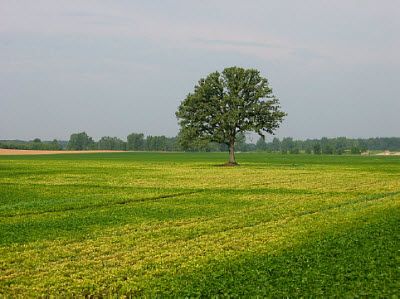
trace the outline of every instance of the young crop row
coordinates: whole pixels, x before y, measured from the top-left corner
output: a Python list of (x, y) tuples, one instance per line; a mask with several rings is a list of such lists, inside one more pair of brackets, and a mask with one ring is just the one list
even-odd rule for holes
[(326, 161), (302, 161), (302, 155), (289, 160), (271, 155), (242, 155), (242, 166), (234, 168), (216, 166), (213, 155), (206, 161), (201, 153), (198, 160), (191, 161), (183, 154), (172, 154), (171, 159), (136, 153), (82, 157), (0, 158), (0, 294), (29, 296), (81, 294), (85, 295), (186, 296), (238, 295), (315, 296), (387, 296), (395, 294), (399, 288), (398, 249), (400, 242), (400, 195), (399, 164), (366, 157), (364, 162), (350, 156), (346, 164), (344, 157), (330, 158)]

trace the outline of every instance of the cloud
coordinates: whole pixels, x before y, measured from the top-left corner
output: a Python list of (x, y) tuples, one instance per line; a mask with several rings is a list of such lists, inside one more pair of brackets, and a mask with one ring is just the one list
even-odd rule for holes
[[(388, 13), (389, 20), (382, 19), (386, 10), (381, 7), (375, 11), (370, 1), (360, 12), (352, 1), (348, 6), (332, 5), (326, 6), (317, 4), (306, 9), (296, 4), (294, 8), (286, 2), (280, 6), (274, 3), (268, 6), (270, 11), (264, 16), (263, 10), (267, 7), (261, 2), (253, 3), (249, 6), (241, 4), (225, 7), (223, 3), (206, 1), (200, 4), (191, 4), (172, 1), (158, 5), (152, 4), (142, 4), (136, 1), (124, 2), (119, 1), (107, 2), (73, 0), (22, 2), (3, 0), (7, 2), (0, 14), (2, 25), (0, 31), (1, 36), (20, 38), (27, 35), (36, 36), (39, 41), (41, 37), (64, 38), (102, 39), (108, 42), (119, 40), (142, 40), (168, 51), (176, 49), (201, 50), (222, 53), (235, 53), (267, 61), (278, 61), (282, 63), (301, 63), (320, 68), (375, 63), (400, 65), (400, 57), (397, 53), (400, 45), (397, 39), (392, 39), (394, 30), (399, 23), (394, 12)], [(255, 7), (259, 8), (250, 19), (244, 12)], [(371, 28), (363, 27), (370, 20), (374, 21)], [(379, 29), (387, 33), (388, 40), (384, 38)], [(277, 11), (280, 17), (276, 18), (272, 11)], [(313, 20), (319, 14), (323, 19)], [(5, 42), (3, 38), (3, 45), (0, 41), (0, 52)], [(243, 22), (246, 18), (252, 21)], [(293, 25), (298, 23), (298, 28)]]
[(226, 40), (198, 39), (193, 41), (207, 44), (218, 45), (238, 46), (239, 47), (249, 47), (254, 48), (252, 47), (261, 48), (267, 48), (280, 49), (285, 48), (281, 45), (273, 44), (255, 41), (232, 40)]
[[(374, 103), (388, 101), (379, 108), (382, 121), (390, 117), (395, 124), (399, 91), (395, 79), (400, 62), (398, 33), (400, 29), (400, 8), (397, 0), (387, 0), (384, 5), (372, 0), (359, 1), (353, 0), (332, 2), (313, 0), (304, 3), (287, 0), (265, 1), (260, 0), (244, 1), (219, 0), (186, 1), (180, 0), (156, 1), (41, 0), (29, 1), (2, 0), (0, 15), (0, 75), (2, 87), (2, 103), (5, 108), (0, 118), (9, 117), (7, 125), (11, 133), (12, 123), (24, 119), (25, 126), (34, 129), (28, 122), (31, 108), (30, 98), (45, 102), (69, 103), (75, 96), (76, 102), (90, 98), (95, 102), (101, 98), (106, 108), (110, 99), (121, 101), (121, 109), (115, 108), (115, 116), (128, 118), (132, 126), (148, 130), (153, 134), (159, 132), (161, 121), (163, 130), (169, 126), (169, 134), (174, 135), (177, 124), (172, 112), (177, 102), (199, 77), (211, 71), (233, 65), (256, 68), (267, 74), (289, 112), (286, 135), (307, 136), (308, 132), (338, 132), (337, 119), (344, 107), (361, 122), (368, 124), (370, 116), (359, 116), (362, 110), (375, 112)], [(82, 110), (90, 116), (94, 106), (99, 114), (108, 109), (96, 104), (91, 106), (83, 105)], [(354, 127), (354, 117), (344, 116), (342, 122), (345, 129)], [(159, 108), (157, 117), (150, 122), (146, 118), (146, 113), (153, 114), (155, 105)], [(327, 121), (325, 128), (320, 126), (313, 118), (315, 114)], [(126, 103), (134, 103), (130, 109), (137, 112), (129, 115)], [(59, 122), (60, 132), (70, 125)], [(5, 112), (8, 106), (15, 116)], [(378, 127), (383, 132), (389, 129)], [(44, 112), (41, 119), (47, 118)]]
[[(288, 48), (275, 37), (265, 32), (251, 31), (238, 25), (233, 25), (223, 21), (220, 23), (199, 21), (193, 22), (187, 22), (166, 14), (161, 10), (157, 10), (146, 8), (133, 2), (126, 6), (116, 2), (93, 5), (93, 1), (73, 2), (74, 6), (62, 1), (39, 1), (39, 5), (28, 4), (23, 8), (17, 3), (9, 2), (8, 10), (0, 14), (4, 25), (0, 29), (0, 33), (7, 34), (35, 34), (43, 36), (74, 36), (114, 38), (146, 39), (157, 43), (162, 47), (193, 48), (197, 46), (204, 49), (219, 51), (224, 50), (237, 51), (244, 54), (263, 56), (260, 51), (254, 51), (255, 48), (269, 48), (267, 55), (282, 55), (282, 49)], [(268, 43), (262, 42), (269, 39)]]

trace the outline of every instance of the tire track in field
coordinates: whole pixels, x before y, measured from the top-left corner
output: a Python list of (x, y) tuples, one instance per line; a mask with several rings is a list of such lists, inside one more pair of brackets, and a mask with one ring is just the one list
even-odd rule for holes
[[(23, 216), (43, 215), (46, 214), (61, 213), (71, 211), (80, 211), (89, 209), (94, 208), (98, 208), (122, 205), (126, 205), (130, 204), (156, 201), (164, 199), (172, 198), (195, 194), (204, 192), (207, 190), (196, 190), (198, 191), (183, 192), (170, 194), (166, 194), (152, 197), (138, 198), (134, 198), (113, 202), (109, 202), (77, 207), (65, 207), (64, 209), (56, 210), (36, 211), (17, 214), (0, 215), (0, 218), (7, 218)], [(308, 210), (299, 212), (292, 214), (293, 217), (297, 217), (314, 214), (327, 211), (338, 208), (362, 202), (370, 202), (384, 199), (392, 196), (399, 195), (400, 191), (396, 191), (394, 192), (390, 192), (373, 194), (361, 196), (344, 202), (326, 206), (321, 208), (317, 210)]]
[[(276, 222), (283, 223), (288, 223), (302, 217), (305, 217), (321, 213), (329, 212), (334, 210), (343, 208), (361, 203), (371, 203), (387, 199), (396, 195), (400, 195), (400, 191), (395, 192), (391, 192), (387, 193), (375, 194), (364, 196), (342, 203), (340, 203), (321, 208), (317, 210), (296, 212), (283, 215), (283, 217), (274, 218), (264, 221), (263, 220), (254, 222), (250, 224), (238, 225), (222, 227), (218, 230), (207, 232), (203, 232), (202, 234), (177, 240), (175, 241), (185, 241), (192, 240), (209, 236), (217, 235), (223, 233), (233, 233), (233, 232), (252, 228), (265, 225)], [(226, 216), (221, 216), (201, 221), (202, 224), (209, 223), (217, 222), (223, 219), (228, 217)], [(199, 224), (199, 219), (194, 220), (196, 221), (191, 222), (187, 222), (183, 224), (183, 226), (195, 224)], [(182, 225), (173, 225), (176, 227), (180, 227)], [(241, 213), (239, 210), (238, 212), (239, 216)], [(256, 211), (257, 207), (252, 210)], [(233, 215), (228, 216), (233, 218)], [(165, 228), (160, 228), (161, 231)], [(154, 233), (154, 230), (151, 231)]]
[(398, 195), (400, 195), (400, 191), (394, 191), (396, 192), (391, 192), (372, 194), (348, 200), (348, 201), (325, 207), (318, 209), (320, 210), (308, 211), (304, 211), (297, 213), (299, 217), (300, 216), (315, 214), (315, 213), (327, 211), (334, 209), (343, 207), (359, 203), (366, 202), (371, 202), (379, 200), (382, 200), (386, 198)]
[[(8, 214), (0, 215), (0, 218), (7, 218), (19, 216), (39, 215), (49, 213), (58, 213), (75, 210), (77, 211), (92, 208), (97, 208), (115, 205), (123, 205), (137, 202), (154, 201), (169, 198), (179, 197), (185, 195), (189, 195), (197, 193), (214, 191), (223, 192), (227, 194), (236, 193), (238, 192), (244, 194), (254, 194), (255, 191), (258, 194), (317, 194), (315, 195), (328, 194), (325, 192), (317, 192), (310, 190), (282, 188), (262, 188), (256, 189), (230, 188), (230, 189), (223, 187), (224, 188), (216, 187), (218, 188), (195, 189), (194, 191), (169, 194), (152, 197), (126, 199), (119, 201), (95, 204), (90, 205), (73, 207), (73, 206), (62, 208), (64, 209), (54, 209), (50, 208), (42, 211), (29, 211), (21, 213)], [(56, 186), (81, 187), (87, 187), (92, 188), (94, 187), (104, 189), (116, 188), (123, 189), (133, 189), (138, 190), (137, 186), (108, 186), (93, 184), (63, 184)], [(39, 186), (54, 187), (54, 185), (38, 184), (30, 184), (30, 186)], [(329, 192), (329, 194), (339, 195), (344, 192)], [(6, 183), (2, 185), (18, 185), (14, 183)], [(144, 190), (152, 189), (147, 187)], [(73, 198), (69, 200), (74, 200)]]
[[(345, 202), (331, 205), (314, 210), (295, 212), (291, 212), (280, 215), (281, 217), (258, 221), (248, 224), (235, 225), (222, 227), (214, 231), (206, 232), (202, 232), (202, 234), (184, 238), (185, 241), (204, 237), (205, 236), (216, 235), (216, 234), (232, 232), (244, 229), (248, 229), (274, 222), (281, 222), (285, 223), (296, 220), (298, 218), (310, 216), (315, 214), (327, 212), (353, 205), (361, 203), (371, 203), (386, 199), (400, 194), (400, 190), (396, 192), (393, 192), (374, 194), (358, 197)], [(230, 218), (238, 216), (242, 216), (242, 211), (238, 211), (227, 216), (218, 216), (211, 219), (206, 219), (202, 220), (196, 219), (192, 221), (186, 221), (183, 223), (175, 224), (171, 225), (176, 228), (194, 225), (198, 225), (200, 223), (204, 224), (208, 223), (211, 225), (216, 222), (222, 222), (222, 220), (228, 217)], [(165, 229), (165, 227), (161, 227), (157, 230), (151, 229), (152, 233), (156, 231), (161, 231)], [(256, 207), (249, 211), (256, 211), (260, 208)]]
[(39, 215), (55, 213), (60, 213), (70, 211), (78, 211), (85, 210), (93, 208), (97, 208), (108, 207), (115, 205), (125, 205), (133, 203), (138, 203), (155, 201), (169, 198), (180, 197), (186, 195), (190, 195), (198, 193), (203, 192), (201, 189), (200, 191), (196, 191), (176, 193), (156, 196), (155, 197), (137, 198), (126, 199), (121, 201), (103, 203), (84, 206), (78, 207), (67, 207), (63, 209), (57, 210), (51, 210), (31, 212), (7, 215), (0, 215), (0, 218), (8, 218), (20, 216), (26, 216)]

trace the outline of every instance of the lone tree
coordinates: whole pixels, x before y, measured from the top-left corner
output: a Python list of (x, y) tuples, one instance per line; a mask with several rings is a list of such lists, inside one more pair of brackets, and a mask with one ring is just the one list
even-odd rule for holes
[(279, 101), (273, 94), (267, 79), (262, 77), (259, 71), (254, 69), (245, 69), (237, 67), (224, 68), (223, 73), (215, 72), (208, 75), (205, 79), (201, 79), (195, 87), (193, 93), (189, 93), (180, 105), (176, 114), (181, 128), (179, 134), (182, 146), (199, 141), (212, 141), (227, 144), (229, 148), (229, 161), (226, 165), (236, 165), (234, 149), (238, 134), (248, 132), (256, 132), (264, 139), (266, 133), (272, 134), (279, 126), (286, 114), (280, 110)]

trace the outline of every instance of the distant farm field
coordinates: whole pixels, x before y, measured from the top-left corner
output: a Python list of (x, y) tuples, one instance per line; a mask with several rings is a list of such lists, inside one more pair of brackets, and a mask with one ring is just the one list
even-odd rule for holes
[(29, 156), (0, 156), (0, 296), (78, 295), (187, 296), (300, 296), (311, 297), (344, 296), (382, 297), (399, 296), (400, 284), (400, 157), (386, 157), (287, 155), (256, 153), (237, 154), (240, 167), (220, 167), (227, 158), (225, 153), (98, 153), (92, 154)]

